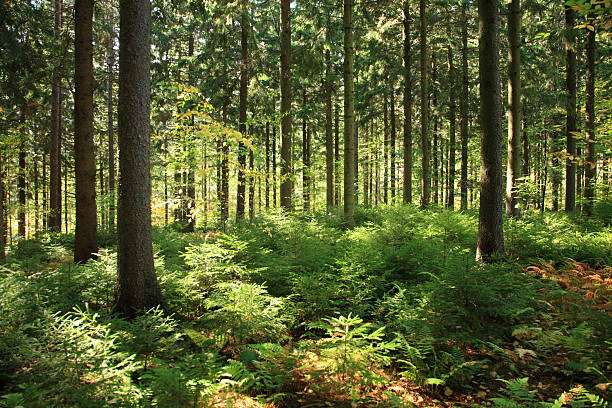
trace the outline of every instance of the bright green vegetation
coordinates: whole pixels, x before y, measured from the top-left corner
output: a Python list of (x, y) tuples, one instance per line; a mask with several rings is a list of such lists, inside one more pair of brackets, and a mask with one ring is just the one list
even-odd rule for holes
[(605, 407), (605, 383), (612, 381), (610, 293), (612, 232), (600, 217), (576, 218), (562, 214), (529, 214), (506, 223), (507, 262), (483, 265), (474, 262), (477, 214), (437, 210), (424, 212), (408, 206), (356, 211), (354, 225), (348, 226), (341, 216), (320, 214), (298, 215), (265, 214), (225, 232), (180, 233), (169, 228), (153, 230), (156, 267), (167, 310), (155, 309), (129, 321), (111, 316), (116, 277), (116, 257), (113, 234), (100, 233), (100, 257), (81, 266), (69, 263), (73, 236), (41, 234), (37, 240), (24, 240), (12, 249), (0, 273), (0, 406), (13, 407), (203, 407), (212, 406), (291, 407), (320, 405), (378, 407), (443, 406), (435, 400), (445, 399), (445, 406), (547, 407)]

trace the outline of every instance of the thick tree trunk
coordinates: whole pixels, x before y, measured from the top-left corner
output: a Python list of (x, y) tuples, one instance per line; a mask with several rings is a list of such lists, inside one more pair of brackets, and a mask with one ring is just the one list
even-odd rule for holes
[(504, 254), (504, 241), (502, 215), (503, 187), (502, 172), (501, 97), (500, 87), (498, 22), (498, 0), (481, 0), (479, 4), (480, 34), (479, 54), (480, 76), (480, 101), (481, 145), (480, 203), (478, 238), (476, 260), (487, 262), (501, 258)]
[[(247, 136), (247, 123), (248, 95), (249, 67), (249, 52), (248, 47), (249, 31), (247, 2), (242, 0), (241, 32), (241, 57), (240, 80), (239, 130), (243, 138)], [(248, 154), (246, 146), (241, 142), (238, 147), (237, 193), (236, 212), (237, 221), (243, 219), (245, 215), (246, 176), (245, 175), (247, 155)]]
[(412, 97), (411, 54), (411, 35), (410, 26), (411, 22), (410, 9), (410, 0), (404, 0), (403, 9), (403, 26), (404, 32), (403, 55), (404, 70), (403, 79), (404, 83), (403, 94), (404, 127), (403, 132), (403, 153), (404, 157), (403, 164), (403, 203), (407, 204), (412, 202), (412, 177), (413, 163), (412, 118)]
[(292, 199), (293, 191), (292, 168), (292, 107), (291, 70), (292, 59), (291, 40), (291, 0), (281, 0), (281, 140), (281, 175), (280, 196), (281, 206), (284, 210), (293, 211), (293, 206)]
[(355, 109), (354, 66), (355, 54), (354, 47), (354, 29), (353, 16), (354, 0), (343, 0), (343, 5), (344, 61), (343, 73), (344, 77), (344, 217), (348, 220), (353, 220), (355, 209), (355, 155), (356, 151), (355, 146)]
[(587, 215), (592, 215), (595, 195), (595, 190), (597, 163), (595, 148), (596, 143), (595, 138), (595, 59), (596, 37), (595, 31), (588, 29), (586, 32), (586, 86), (585, 94), (586, 98), (586, 114), (585, 118), (586, 136), (585, 175), (584, 204), (584, 213)]
[(449, 82), (449, 147), (448, 168), (447, 175), (448, 179), (447, 186), (447, 194), (446, 207), (454, 211), (455, 195), (456, 159), (456, 102), (455, 98), (456, 74), (454, 66), (452, 45), (449, 44), (448, 49)]
[[(56, 232), (61, 232), (62, 202), (61, 155), (61, 87), (60, 89), (61, 79), (59, 69), (56, 68), (52, 74), (51, 119), (50, 161), (50, 182), (49, 180), (50, 208), (48, 218), (48, 226), (51, 231)], [(54, 0), (54, 39), (59, 42), (62, 25), (62, 0)]]
[(119, 157), (120, 175), (118, 209), (118, 280), (115, 310), (124, 316), (130, 317), (164, 303), (155, 273), (151, 233), (151, 187), (149, 154), (150, 134), (150, 68), (149, 64), (150, 36), (150, 0), (120, 0), (120, 58), (119, 81)]
[(464, 211), (468, 209), (468, 140), (469, 136), (468, 131), (468, 123), (469, 119), (468, 114), (469, 89), (468, 74), (468, 27), (467, 12), (468, 2), (464, 1), (461, 7), (462, 33), (462, 71), (461, 90), (460, 107), (461, 157), (460, 199), (460, 209)]
[(97, 243), (97, 216), (95, 178), (96, 174), (93, 116), (93, 61), (92, 28), (94, 4), (93, 0), (75, 0), (75, 104), (74, 112), (75, 140), (75, 173), (76, 219), (74, 262), (84, 262), (95, 257), (98, 250)]
[(517, 186), (518, 180), (521, 176), (521, 77), (520, 43), (521, 23), (521, 11), (520, 0), (510, 0), (508, 7), (508, 57), (509, 61), (508, 72), (508, 152), (506, 188), (506, 215), (511, 216), (518, 217), (520, 213), (518, 205), (518, 199)]
[(576, 43), (574, 31), (575, 22), (574, 11), (570, 6), (566, 6), (565, 10), (566, 48), (566, 90), (567, 94), (566, 105), (566, 148), (568, 156), (566, 160), (566, 180), (565, 203), (565, 211), (572, 212), (576, 210), (576, 172), (577, 168), (576, 153), (576, 133), (577, 129), (576, 122), (576, 62), (575, 49)]
[(429, 97), (428, 68), (429, 62), (427, 44), (427, 31), (426, 0), (420, 0), (419, 4), (420, 24), (420, 55), (421, 101), (421, 139), (422, 161), (421, 207), (422, 209), (426, 209), (429, 205), (430, 197), (430, 144), (428, 131), (429, 123)]

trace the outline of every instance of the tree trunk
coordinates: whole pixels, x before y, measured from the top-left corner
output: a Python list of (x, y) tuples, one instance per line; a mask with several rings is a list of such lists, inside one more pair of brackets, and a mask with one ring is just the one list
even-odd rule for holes
[(395, 200), (396, 186), (396, 165), (395, 161), (396, 143), (396, 134), (397, 130), (396, 128), (396, 124), (395, 97), (395, 81), (392, 79), (391, 86), (390, 109), (390, 150), (390, 172), (391, 178), (390, 182), (391, 204), (393, 204)]
[(504, 254), (504, 241), (502, 215), (503, 185), (502, 172), (501, 102), (499, 62), (498, 13), (498, 0), (481, 0), (479, 4), (480, 32), (479, 54), (480, 74), (480, 101), (481, 145), (480, 203), (478, 238), (476, 260), (487, 262), (501, 258)]
[[(242, 0), (241, 31), (241, 57), (240, 80), (240, 85), (239, 130), (243, 138), (247, 138), (247, 122), (249, 67), (249, 56), (248, 43), (249, 35), (248, 12), (246, 0)], [(240, 141), (238, 148), (237, 192), (236, 213), (237, 220), (243, 219), (245, 215), (246, 176), (245, 175), (247, 155), (246, 146)]]
[(115, 150), (114, 129), (113, 106), (113, 94), (114, 72), (115, 57), (114, 50), (114, 35), (109, 35), (108, 50), (108, 70), (107, 87), (107, 124), (108, 146), (108, 184), (109, 206), (109, 225), (111, 229), (115, 229), (115, 203), (116, 199), (115, 188)]
[(335, 171), (334, 185), (335, 183), (335, 195), (334, 204), (338, 207), (341, 203), (341, 182), (340, 178), (341, 174), (340, 169), (341, 160), (340, 147), (340, 135), (339, 126), (340, 120), (339, 107), (337, 103), (335, 105), (334, 145)]
[(343, 77), (344, 75), (344, 217), (348, 220), (353, 220), (355, 209), (355, 139), (355, 112), (354, 66), (355, 54), (354, 47), (354, 33), (353, 14), (354, 0), (343, 0), (343, 7), (344, 57)]
[(277, 126), (275, 123), (272, 130), (272, 171), (273, 193), (273, 207), (276, 208), (278, 200), (277, 197), (277, 187), (278, 189), (277, 180)]
[(520, 0), (511, 0), (508, 6), (508, 56), (509, 62), (508, 71), (508, 155), (506, 189), (506, 215), (511, 216), (518, 217), (520, 213), (518, 205), (518, 199), (517, 186), (518, 180), (521, 176), (521, 77), (520, 43), (521, 23), (521, 11)]
[[(227, 222), (229, 218), (229, 171), (230, 173), (229, 164), (229, 155), (230, 153), (228, 140), (222, 140), (221, 155), (221, 190), (220, 194), (221, 218), (221, 223), (224, 231)], [(229, 93), (224, 100), (222, 115), (223, 116), (222, 120), (224, 125), (228, 127), (228, 115)]]
[(270, 207), (270, 184), (271, 180), (270, 179), (270, 122), (266, 122), (265, 133), (265, 172), (266, 176), (265, 181), (266, 181), (265, 188), (265, 207), (267, 211)]
[[(250, 174), (248, 178), (249, 184), (249, 219), (252, 220), (255, 216), (255, 183), (256, 181), (254, 176), (255, 172), (254, 161), (254, 153), (252, 149), (249, 149), (249, 172)], [(255, 136), (251, 130), (251, 137)]]
[[(326, 49), (325, 54), (325, 64), (326, 68), (325, 77), (325, 134), (326, 166), (326, 207), (328, 211), (334, 206), (334, 148), (332, 114), (332, 99), (333, 89), (332, 76), (332, 70), (331, 53), (330, 49)], [(327, 28), (327, 40), (330, 41), (331, 29)]]
[(461, 168), (460, 191), (460, 209), (464, 211), (468, 209), (468, 140), (469, 136), (468, 131), (468, 123), (469, 119), (468, 114), (469, 89), (468, 74), (468, 25), (467, 12), (468, 2), (464, 1), (461, 7), (462, 33), (462, 77), (460, 105), (460, 113), (461, 121), (460, 125), (461, 139)]
[(420, 0), (419, 4), (420, 24), (420, 58), (421, 94), (421, 138), (422, 160), (422, 174), (421, 197), (421, 208), (425, 209), (429, 206), (430, 196), (430, 150), (428, 130), (429, 120), (429, 89), (427, 72), (429, 63), (427, 44), (427, 31), (426, 0)]
[(576, 172), (577, 168), (576, 153), (576, 133), (577, 129), (576, 122), (576, 62), (575, 49), (576, 43), (574, 31), (575, 22), (574, 11), (570, 6), (566, 6), (565, 10), (566, 38), (566, 89), (567, 93), (566, 106), (566, 148), (568, 156), (566, 160), (566, 180), (565, 203), (565, 211), (572, 212), (576, 210)]
[(6, 195), (5, 191), (6, 189), (5, 185), (6, 175), (4, 167), (4, 157), (2, 153), (0, 153), (0, 263), (4, 262), (6, 254), (6, 238), (7, 234), (6, 221)]
[(403, 152), (404, 156), (403, 165), (403, 203), (407, 204), (412, 202), (412, 172), (413, 168), (412, 125), (412, 97), (411, 56), (411, 37), (410, 26), (411, 22), (410, 9), (410, 0), (404, 0), (403, 9), (403, 24), (404, 34), (403, 55), (404, 71), (403, 78), (404, 82), (403, 97), (404, 124), (403, 135)]
[[(26, 238), (26, 207), (27, 203), (26, 178), (26, 162), (25, 139), (25, 134), (24, 134), (19, 146), (18, 161), (18, 176), (17, 181), (19, 206), (17, 223), (18, 221), (18, 236), (22, 238)], [(25, 124), (25, 111), (22, 115), (22, 124)]]
[(281, 177), (280, 194), (281, 206), (284, 210), (293, 211), (292, 197), (293, 193), (292, 166), (292, 105), (291, 72), (292, 57), (291, 42), (291, 0), (281, 0), (281, 140)]
[(584, 205), (584, 213), (587, 215), (592, 215), (595, 195), (596, 171), (597, 161), (595, 151), (595, 86), (595, 60), (596, 34), (594, 30), (587, 29), (586, 32), (586, 89), (585, 93), (586, 101), (586, 114), (585, 118), (586, 136), (585, 174)]
[(448, 179), (447, 186), (447, 194), (446, 207), (451, 210), (454, 210), (455, 197), (456, 157), (456, 103), (455, 98), (456, 74), (454, 66), (452, 45), (449, 43), (448, 50), (449, 82), (449, 144), (448, 167), (447, 175)]
[[(304, 211), (310, 211), (310, 137), (310, 131), (308, 125), (306, 115), (303, 120), (302, 133), (302, 152), (303, 170), (302, 174), (303, 188), (302, 194), (303, 198)], [(303, 95), (303, 107), (306, 108), (307, 100), (307, 90), (304, 86)]]
[[(52, 74), (51, 120), (50, 161), (50, 182), (49, 180), (50, 208), (48, 218), (48, 226), (51, 231), (56, 232), (61, 232), (62, 203), (61, 154), (61, 82), (60, 70), (56, 68)], [(59, 42), (62, 25), (62, 0), (54, 0), (54, 39)]]
[[(433, 167), (432, 171), (433, 197), (433, 202), (437, 205), (439, 201), (438, 193), (439, 189), (439, 181), (441, 177), (439, 163), (438, 148), (441, 143), (438, 131), (438, 115), (436, 112), (438, 108), (437, 91), (437, 72), (436, 55), (433, 51), (431, 56), (432, 64), (431, 86), (432, 90), (432, 102), (429, 106), (429, 108), (433, 113), (433, 147), (432, 151)], [(440, 160), (441, 164), (444, 160)]]
[(388, 205), (389, 171), (388, 163), (389, 159), (389, 139), (388, 98), (386, 90), (384, 93), (383, 110), (383, 133), (384, 137), (383, 142), (383, 202)]
[(163, 301), (160, 288), (155, 274), (151, 232), (151, 187), (149, 154), (150, 134), (150, 32), (151, 10), (149, 0), (120, 0), (120, 40), (119, 103), (118, 117), (119, 123), (119, 157), (120, 175), (118, 209), (118, 275), (115, 310), (124, 316), (129, 317), (146, 310), (161, 305)]
[(75, 106), (74, 110), (75, 142), (75, 171), (76, 221), (74, 257), (74, 262), (84, 262), (95, 257), (98, 250), (97, 243), (97, 216), (95, 178), (96, 174), (93, 116), (93, 61), (92, 24), (94, 4), (93, 0), (75, 0)]

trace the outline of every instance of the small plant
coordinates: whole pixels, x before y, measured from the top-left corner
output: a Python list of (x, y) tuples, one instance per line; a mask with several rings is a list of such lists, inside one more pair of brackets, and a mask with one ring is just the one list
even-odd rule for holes
[(286, 303), (285, 299), (273, 297), (268, 294), (264, 286), (250, 283), (235, 282), (217, 283), (211, 296), (204, 302), (208, 312), (201, 319), (218, 334), (226, 334), (232, 344), (239, 344), (256, 343), (268, 340), (277, 341), (285, 337), (286, 324), (288, 321), (287, 316), (283, 314)]

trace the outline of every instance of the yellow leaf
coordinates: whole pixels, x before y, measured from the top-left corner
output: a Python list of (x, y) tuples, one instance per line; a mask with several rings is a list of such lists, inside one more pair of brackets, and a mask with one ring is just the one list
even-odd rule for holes
[(453, 392), (451, 388), (447, 386), (444, 391), (445, 396), (450, 396), (454, 393)]

